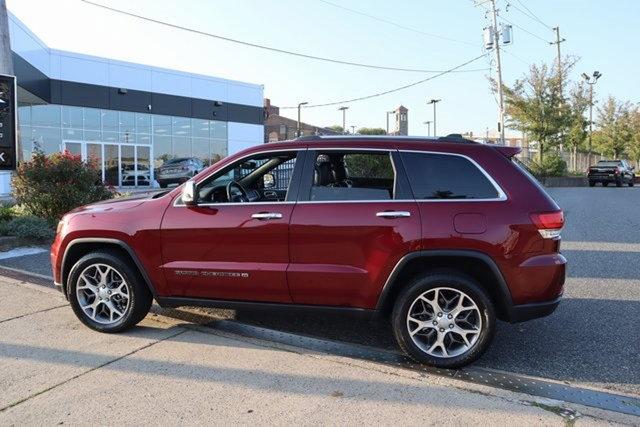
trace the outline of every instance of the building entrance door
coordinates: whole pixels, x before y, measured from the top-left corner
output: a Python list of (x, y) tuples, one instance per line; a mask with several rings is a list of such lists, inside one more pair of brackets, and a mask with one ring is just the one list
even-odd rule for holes
[(106, 185), (117, 187), (149, 187), (153, 181), (153, 171), (151, 165), (151, 147), (147, 145), (125, 144), (93, 142), (75, 141), (64, 141), (64, 149), (72, 154), (81, 155), (83, 160), (93, 162), (100, 171), (101, 178)]

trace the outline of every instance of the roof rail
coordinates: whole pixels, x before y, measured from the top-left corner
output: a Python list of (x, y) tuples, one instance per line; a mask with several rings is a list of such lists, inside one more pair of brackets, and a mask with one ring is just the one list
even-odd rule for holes
[(309, 141), (320, 140), (322, 139), (320, 135), (308, 135), (304, 136), (300, 136), (294, 139), (294, 141)]

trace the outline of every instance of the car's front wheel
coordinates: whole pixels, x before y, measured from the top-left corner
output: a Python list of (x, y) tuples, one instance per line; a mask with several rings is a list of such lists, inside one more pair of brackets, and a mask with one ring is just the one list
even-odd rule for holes
[(143, 319), (149, 311), (152, 301), (152, 295), (138, 273), (132, 268), (130, 263), (115, 253), (103, 252), (93, 252), (82, 257), (72, 268), (69, 274), (67, 284), (67, 295), (73, 310), (78, 318), (86, 325), (95, 330), (102, 332), (118, 332), (131, 328)]
[(401, 293), (396, 301), (392, 317), (393, 328), (396, 339), (401, 349), (416, 361), (429, 365), (444, 368), (455, 368), (471, 363), (480, 357), (491, 342), (495, 328), (495, 312), (492, 302), (482, 287), (466, 275), (449, 272), (440, 272), (427, 274), (418, 278)]

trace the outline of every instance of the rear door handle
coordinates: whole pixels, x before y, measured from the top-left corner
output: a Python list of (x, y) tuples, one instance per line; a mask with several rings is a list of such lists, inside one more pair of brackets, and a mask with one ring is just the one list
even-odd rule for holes
[(255, 213), (250, 216), (254, 219), (264, 220), (279, 219), (283, 218), (281, 213), (259, 212), (261, 213)]
[(386, 218), (397, 218), (410, 217), (411, 213), (407, 211), (383, 211), (381, 212), (377, 212), (376, 215), (377, 217)]

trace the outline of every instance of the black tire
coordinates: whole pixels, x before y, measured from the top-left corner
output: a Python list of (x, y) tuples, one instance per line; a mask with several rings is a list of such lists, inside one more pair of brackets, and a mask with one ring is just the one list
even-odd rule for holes
[(623, 183), (623, 180), (622, 179), (618, 179), (617, 181), (616, 179), (615, 185), (616, 183), (616, 187), (622, 187)]
[(166, 183), (160, 182), (159, 184), (161, 188), (167, 188), (168, 184)]
[(607, 182), (602, 182), (602, 185), (603, 187), (607, 187), (609, 183)]
[(594, 182), (596, 181), (589, 181), (589, 187), (594, 187), (596, 183)]
[(628, 183), (629, 188), (630, 187), (633, 187), (634, 185), (634, 183), (635, 177), (631, 177)]
[[(81, 322), (92, 329), (100, 332), (111, 333), (124, 331), (131, 328), (141, 321), (149, 312), (153, 298), (151, 293), (138, 272), (129, 261), (114, 253), (100, 251), (89, 253), (76, 262), (69, 274), (66, 287), (68, 299), (74, 312)], [(82, 309), (78, 300), (76, 289), (80, 275), (87, 268), (97, 263), (107, 265), (115, 270), (122, 276), (129, 286), (129, 305), (120, 319), (113, 323), (109, 324), (100, 323), (90, 318)]]
[[(408, 355), (417, 362), (441, 368), (455, 368), (467, 365), (475, 361), (486, 351), (494, 336), (496, 318), (494, 306), (485, 290), (469, 276), (453, 271), (436, 271), (418, 277), (403, 290), (397, 298), (394, 307), (392, 317), (392, 325), (395, 337), (401, 349)], [(413, 303), (419, 296), (428, 291), (440, 287), (451, 288), (465, 293), (477, 306), (482, 319), (482, 325), (477, 340), (472, 344), (470, 349), (461, 354), (451, 357), (440, 357), (431, 355), (424, 351), (412, 340), (407, 324), (407, 315)]]

